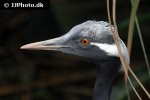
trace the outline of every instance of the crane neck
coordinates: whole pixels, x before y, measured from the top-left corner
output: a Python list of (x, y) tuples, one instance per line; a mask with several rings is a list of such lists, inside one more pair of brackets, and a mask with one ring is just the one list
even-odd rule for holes
[(114, 57), (116, 58), (114, 58), (110, 60), (98, 63), (97, 64), (97, 74), (95, 84), (93, 91), (93, 100), (110, 100), (110, 97), (113, 83), (119, 71), (121, 65), (120, 60), (121, 59)]

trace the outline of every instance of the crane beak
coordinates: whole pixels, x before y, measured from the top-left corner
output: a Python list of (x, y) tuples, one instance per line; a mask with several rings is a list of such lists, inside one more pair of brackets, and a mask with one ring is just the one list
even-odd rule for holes
[(59, 41), (60, 42), (61, 37), (57, 37), (59, 38), (56, 38), (48, 40), (37, 42), (32, 43), (28, 44), (25, 45), (20, 48), (23, 49), (36, 50), (50, 50), (59, 51), (60, 48), (65, 48), (68, 46), (60, 45)]

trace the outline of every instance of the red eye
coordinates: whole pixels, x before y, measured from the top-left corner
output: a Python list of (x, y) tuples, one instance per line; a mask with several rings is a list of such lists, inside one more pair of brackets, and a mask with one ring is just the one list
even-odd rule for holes
[(87, 39), (82, 39), (81, 42), (83, 45), (89, 45), (90, 43), (91, 42)]

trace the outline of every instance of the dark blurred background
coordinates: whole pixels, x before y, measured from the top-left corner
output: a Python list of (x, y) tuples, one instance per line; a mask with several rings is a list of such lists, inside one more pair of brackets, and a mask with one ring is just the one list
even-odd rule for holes
[[(50, 0), (50, 10), (32, 10), (28, 11), (20, 10), (1, 10), (0, 13), (0, 100), (92, 100), (92, 90), (94, 85), (96, 72), (95, 67), (93, 63), (84, 58), (64, 54), (59, 52), (47, 51), (34, 51), (20, 50), (20, 46), (29, 43), (48, 39), (56, 37), (66, 33), (74, 26), (88, 20), (104, 21), (108, 21), (107, 14), (106, 4), (106, 0)], [(132, 68), (143, 84), (147, 89), (150, 93), (150, 78), (148, 75), (144, 57), (139, 39), (137, 32), (135, 28), (131, 59), (131, 64)], [(148, 57), (150, 59), (150, 47), (149, 43), (150, 33), (150, 0), (141, 0), (137, 13)], [(128, 33), (128, 27), (131, 9), (131, 5), (130, 0), (117, 0), (117, 20), (118, 28), (120, 36), (126, 44)], [(123, 74), (120, 74), (117, 79), (112, 92), (111, 100), (127, 100), (126, 94), (124, 86), (124, 78)], [(148, 99), (140, 87), (135, 82), (135, 80), (133, 80), (134, 85), (144, 100), (148, 100)], [(131, 100), (138, 100), (134, 93), (130, 86), (128, 88), (131, 95)]]

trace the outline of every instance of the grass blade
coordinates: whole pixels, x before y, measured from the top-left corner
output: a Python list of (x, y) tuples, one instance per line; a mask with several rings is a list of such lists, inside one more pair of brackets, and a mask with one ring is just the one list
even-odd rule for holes
[(133, 36), (134, 26), (136, 14), (137, 8), (139, 4), (139, 0), (134, 0), (133, 3), (131, 12), (129, 26), (128, 34), (128, 38), (127, 47), (129, 52), (129, 56), (131, 53), (132, 44)]
[[(137, 16), (135, 16), (135, 21), (137, 29), (137, 30), (141, 44), (144, 55), (144, 56), (146, 63), (148, 71), (149, 76), (150, 78), (150, 68), (147, 55), (144, 44), (142, 36), (141, 31), (138, 20)], [(131, 3), (133, 7), (133, 0), (131, 0)]]

